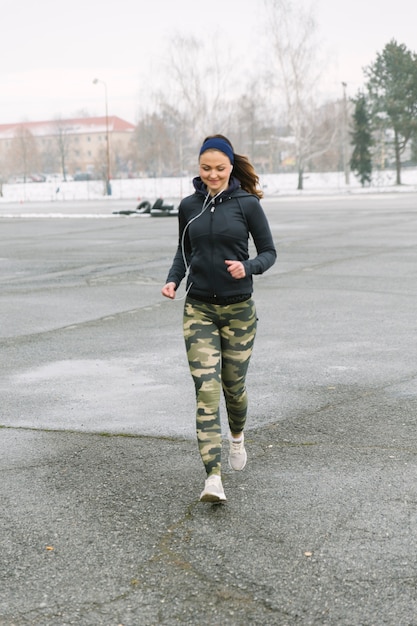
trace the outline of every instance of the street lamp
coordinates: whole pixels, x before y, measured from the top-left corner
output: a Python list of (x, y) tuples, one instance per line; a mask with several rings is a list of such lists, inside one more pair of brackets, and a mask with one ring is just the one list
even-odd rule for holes
[(345, 178), (345, 184), (348, 185), (350, 184), (350, 167), (348, 161), (348, 137), (347, 102), (346, 91), (347, 83), (342, 81), (343, 93), (343, 130), (342, 145), (343, 163)]
[(106, 131), (106, 195), (111, 195), (110, 174), (110, 156), (109, 133), (109, 127), (108, 108), (107, 85), (105, 82), (97, 78), (93, 79), (93, 84), (97, 84), (100, 83), (104, 85), (105, 99), (105, 109)]

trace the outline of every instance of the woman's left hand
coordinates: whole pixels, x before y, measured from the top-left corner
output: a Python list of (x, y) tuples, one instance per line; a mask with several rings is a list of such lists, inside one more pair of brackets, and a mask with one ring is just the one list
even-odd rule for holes
[(227, 271), (230, 273), (233, 278), (237, 279), (241, 279), (245, 277), (246, 275), (245, 269), (243, 263), (239, 261), (233, 260), (225, 260), (225, 264), (229, 267), (227, 267)]

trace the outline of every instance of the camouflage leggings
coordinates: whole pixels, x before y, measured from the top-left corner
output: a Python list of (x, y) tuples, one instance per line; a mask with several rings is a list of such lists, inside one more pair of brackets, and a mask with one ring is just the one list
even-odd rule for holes
[(257, 322), (255, 305), (252, 299), (239, 303), (228, 305), (213, 305), (200, 302), (188, 297), (185, 302), (183, 324), (184, 335), (191, 375), (195, 384), (197, 407), (196, 416), (197, 434), (199, 449), (207, 474), (221, 474), (221, 423), (219, 406), (222, 387), (224, 395), (230, 430), (235, 434), (243, 431), (247, 414), (247, 397), (245, 381), (254, 342)]

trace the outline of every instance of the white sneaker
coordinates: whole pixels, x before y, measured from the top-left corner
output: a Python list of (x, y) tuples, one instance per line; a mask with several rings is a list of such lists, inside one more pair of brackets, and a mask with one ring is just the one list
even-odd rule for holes
[(238, 471), (243, 470), (246, 464), (247, 460), (247, 454), (244, 445), (244, 435), (242, 431), (241, 441), (237, 442), (230, 433), (229, 438), (229, 455), (228, 459), (229, 465), (232, 469)]
[(223, 488), (221, 478), (219, 475), (211, 475), (206, 479), (205, 483), (205, 487), (200, 496), (200, 501), (203, 502), (213, 502), (211, 503), (226, 502), (226, 497)]

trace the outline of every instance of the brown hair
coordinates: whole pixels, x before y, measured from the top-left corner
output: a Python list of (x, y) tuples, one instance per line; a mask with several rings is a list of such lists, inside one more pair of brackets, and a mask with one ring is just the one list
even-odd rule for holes
[(231, 143), (224, 135), (218, 134), (209, 136), (204, 139), (203, 144), (209, 139), (216, 138), (221, 139), (229, 144), (233, 151), (234, 158), (233, 169), (233, 174), (240, 182), (242, 189), (251, 194), (255, 195), (259, 198), (263, 198), (263, 193), (260, 187), (259, 178), (253, 166), (247, 157), (242, 155), (236, 154)]

